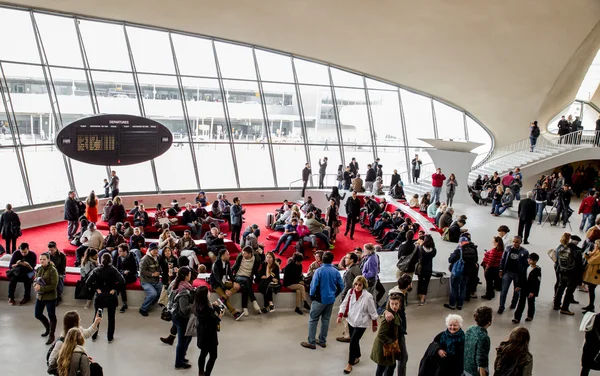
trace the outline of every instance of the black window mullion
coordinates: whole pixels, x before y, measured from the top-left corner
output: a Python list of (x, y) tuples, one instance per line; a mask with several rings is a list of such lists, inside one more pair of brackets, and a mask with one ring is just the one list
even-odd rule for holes
[[(340, 152), (341, 161), (343, 166), (346, 166), (345, 159), (344, 145), (342, 135), (341, 124), (339, 120), (339, 109), (337, 105), (337, 100), (335, 92), (333, 79), (330, 66), (328, 66), (328, 72), (330, 83), (330, 88), (332, 96), (332, 99), (334, 118), (336, 125), (336, 131), (338, 135), (338, 139)], [(318, 113), (317, 116), (321, 116)]]
[[(298, 81), (297, 73), (295, 65), (294, 58), (290, 56), (292, 67), (292, 71), (294, 79), (295, 90), (296, 90), (298, 108), (301, 125), (302, 132), (306, 158), (307, 163), (308, 163), (312, 166), (310, 155), (310, 151), (308, 143), (308, 132), (307, 132), (305, 116), (300, 87)], [(320, 114), (316, 115), (320, 117)]]
[(407, 184), (408, 183), (412, 182), (412, 172), (409, 153), (408, 140), (407, 133), (406, 124), (401, 96), (401, 92), (399, 88), (397, 92), (399, 104), (400, 117), (404, 141), (405, 161), (408, 180)]
[(373, 120), (371, 105), (367, 85), (366, 78), (367, 77), (363, 76), (364, 91), (365, 95), (366, 104), (368, 119), (370, 133), (372, 144), (372, 146), (374, 161), (378, 156), (376, 140), (376, 135), (374, 127)]

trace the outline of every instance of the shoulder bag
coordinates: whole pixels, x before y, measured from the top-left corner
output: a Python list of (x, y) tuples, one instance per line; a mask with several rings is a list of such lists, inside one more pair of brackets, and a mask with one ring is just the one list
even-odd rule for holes
[(87, 278), (90, 273), (86, 273), (82, 278), (76, 282), (74, 298), (78, 300), (88, 300), (89, 298), (89, 292), (87, 288), (86, 283)]
[(402, 256), (399, 258), (396, 266), (400, 271), (405, 272), (411, 261), (414, 256), (415, 252), (417, 252), (417, 248), (416, 246), (414, 251), (410, 254), (406, 256)]
[(188, 323), (186, 327), (185, 336), (190, 337), (197, 337), (197, 327), (198, 321), (197, 321), (195, 313), (191, 313), (190, 317), (189, 318)]
[(423, 251), (424, 253), (423, 247), (422, 245), (418, 247), (419, 255), (419, 260), (415, 268), (415, 274), (420, 276), (421, 275), (422, 267)]

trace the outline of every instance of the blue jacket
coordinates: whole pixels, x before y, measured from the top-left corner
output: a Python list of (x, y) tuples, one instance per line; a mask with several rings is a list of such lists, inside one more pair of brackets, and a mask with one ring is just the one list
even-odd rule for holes
[(331, 264), (324, 264), (315, 271), (310, 286), (310, 293), (311, 299), (325, 305), (334, 303), (336, 298), (344, 288), (344, 284), (341, 276), (338, 270), (334, 268)]
[[(520, 268), (519, 269), (518, 274), (522, 274), (526, 271), (529, 264), (528, 263), (529, 252), (524, 248), (520, 246), (519, 252), (519, 256), (518, 263)], [(513, 248), (514, 246), (510, 245), (506, 247), (502, 256), (499, 268), (500, 271), (504, 271), (508, 260), (508, 256)]]
[(230, 208), (230, 221), (232, 225), (236, 225), (240, 226), (242, 225), (242, 221), (243, 209), (241, 205), (232, 205)]
[(362, 266), (362, 273), (364, 277), (368, 280), (372, 280), (376, 278), (379, 272), (379, 260), (376, 254), (373, 253), (366, 258)]

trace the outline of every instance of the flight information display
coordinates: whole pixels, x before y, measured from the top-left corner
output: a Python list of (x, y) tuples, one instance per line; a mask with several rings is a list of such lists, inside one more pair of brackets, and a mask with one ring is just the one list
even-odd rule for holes
[(163, 125), (151, 119), (130, 115), (114, 115), (99, 115), (80, 119), (64, 127), (57, 135), (56, 144), (60, 151), (70, 158), (86, 163), (106, 166), (135, 164), (150, 160), (163, 154), (171, 147), (173, 138), (171, 132)]

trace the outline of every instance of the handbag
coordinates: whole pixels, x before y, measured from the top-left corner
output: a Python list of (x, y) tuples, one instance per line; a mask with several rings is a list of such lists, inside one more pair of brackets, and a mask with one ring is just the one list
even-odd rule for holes
[(86, 285), (86, 281), (89, 273), (85, 274), (87, 275), (82, 276), (82, 278), (76, 282), (74, 298), (78, 300), (88, 300), (89, 298), (89, 291)]
[(400, 353), (401, 351), (399, 345), (398, 340), (395, 340), (395, 341), (389, 344), (384, 343), (383, 346), (383, 353), (384, 357), (388, 357), (393, 356)]
[(420, 276), (421, 274), (422, 269), (422, 265), (423, 251), (422, 246), (419, 246), (419, 260), (415, 268), (415, 274)]
[(396, 266), (400, 271), (405, 272), (409, 265), (414, 255), (417, 250), (417, 248), (415, 248), (415, 249), (411, 254), (406, 256), (402, 256), (399, 258)]
[(198, 323), (196, 317), (194, 313), (191, 313), (190, 317), (189, 318), (188, 323), (186, 327), (185, 336), (190, 337), (197, 337), (197, 325)]

